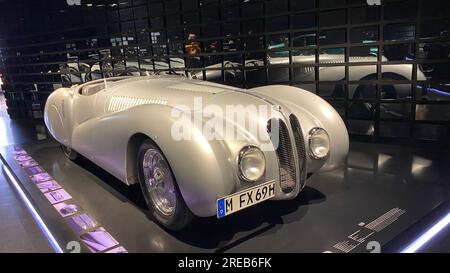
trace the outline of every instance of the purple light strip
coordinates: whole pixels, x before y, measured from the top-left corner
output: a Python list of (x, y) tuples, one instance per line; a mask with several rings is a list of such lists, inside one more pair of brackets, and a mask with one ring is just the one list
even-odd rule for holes
[(24, 202), (30, 212), (45, 236), (56, 253), (63, 253), (62, 249), (57, 242), (55, 238), (46, 225), (42, 218), (37, 211), (23, 190), (14, 176), (8, 168), (4, 165), (3, 164), (3, 169), (9, 178), (17, 192), (18, 192), (21, 198)]
[(438, 234), (447, 226), (450, 224), (450, 213), (447, 214), (447, 215), (440, 220), (429, 229), (420, 236), (405, 248), (399, 252), (403, 253), (414, 253)]
[[(448, 92), (443, 91), (435, 88), (427, 88), (426, 87), (427, 91), (431, 91), (431, 92), (446, 96), (450, 96), (450, 93)], [(422, 86), (418, 85), (416, 86), (420, 89), (422, 89)]]

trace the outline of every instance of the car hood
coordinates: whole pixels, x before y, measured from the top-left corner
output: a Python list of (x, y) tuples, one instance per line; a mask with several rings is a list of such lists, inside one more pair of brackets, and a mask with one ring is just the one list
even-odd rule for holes
[(193, 109), (200, 102), (204, 104), (220, 94), (233, 92), (241, 92), (244, 90), (213, 83), (197, 80), (188, 79), (177, 76), (164, 76), (160, 77), (146, 77), (132, 78), (120, 81), (109, 87), (106, 90), (109, 95), (109, 100), (104, 103), (109, 104), (115, 98), (125, 98), (130, 100), (137, 99), (143, 99), (149, 102), (158, 102), (173, 107), (181, 107)]

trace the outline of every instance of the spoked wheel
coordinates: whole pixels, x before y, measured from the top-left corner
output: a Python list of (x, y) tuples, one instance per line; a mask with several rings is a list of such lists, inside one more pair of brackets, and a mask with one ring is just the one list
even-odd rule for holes
[(144, 196), (150, 211), (154, 218), (167, 228), (173, 230), (179, 230), (185, 228), (191, 221), (193, 216), (187, 207), (178, 188), (169, 164), (163, 154), (157, 146), (147, 140), (140, 146), (138, 154), (138, 169), (139, 179)]
[(60, 146), (62, 150), (66, 157), (73, 161), (77, 160), (79, 158), (79, 154), (74, 150), (71, 148), (64, 145), (62, 145)]

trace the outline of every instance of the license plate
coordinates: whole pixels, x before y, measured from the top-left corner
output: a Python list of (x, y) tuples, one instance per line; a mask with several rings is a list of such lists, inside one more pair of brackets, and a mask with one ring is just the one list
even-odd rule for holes
[(217, 217), (222, 218), (233, 213), (272, 198), (275, 196), (275, 181), (270, 181), (243, 191), (221, 198), (217, 200)]

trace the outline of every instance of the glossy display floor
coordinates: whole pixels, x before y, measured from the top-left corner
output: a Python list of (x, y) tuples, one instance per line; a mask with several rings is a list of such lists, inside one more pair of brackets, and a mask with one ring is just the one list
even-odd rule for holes
[[(63, 218), (30, 178), (30, 172), (19, 164), (12, 151), (19, 147), (7, 146), (0, 150), (6, 168), (2, 171), (18, 182), (42, 218), (59, 247), (64, 251), (70, 241), (81, 241), (81, 251), (89, 251), (80, 234), (102, 227), (116, 240), (114, 247), (105, 247), (105, 252), (119, 246), (130, 252), (362, 252), (378, 251), (397, 252), (403, 250), (436, 222), (449, 212), (450, 188), (450, 156), (447, 151), (418, 149), (395, 146), (352, 142), (346, 166), (334, 171), (315, 175), (308, 180), (306, 189), (295, 199), (290, 201), (269, 201), (219, 220), (214, 217), (198, 220), (190, 229), (175, 233), (164, 230), (147, 216), (147, 209), (138, 186), (128, 187), (86, 159), (74, 163), (66, 158), (55, 141), (46, 140), (21, 146), (70, 196), (94, 221), (97, 227), (76, 233), (71, 217)], [(420, 251), (450, 251), (450, 246), (446, 244), (430, 250), (429, 246), (423, 247)]]

